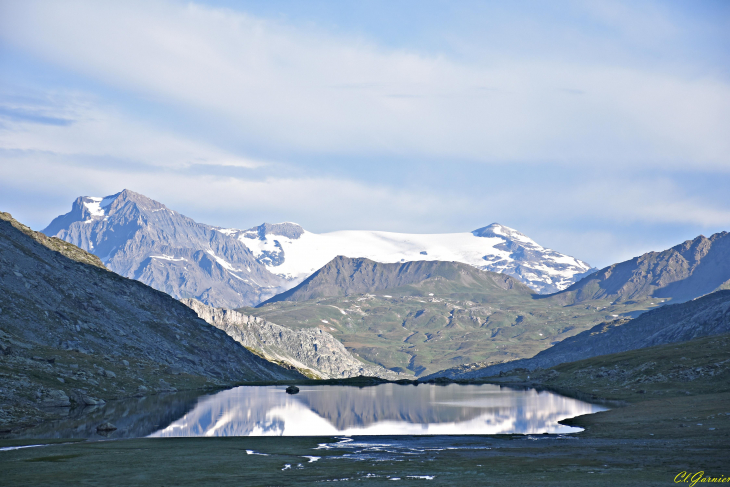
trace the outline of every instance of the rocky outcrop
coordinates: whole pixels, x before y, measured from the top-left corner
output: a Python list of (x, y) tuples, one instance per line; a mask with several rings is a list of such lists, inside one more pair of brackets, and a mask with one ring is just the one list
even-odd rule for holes
[(722, 290), (691, 301), (675, 305), (670, 305), (647, 312), (632, 320), (618, 320), (597, 325), (590, 329), (566, 339), (528, 359), (518, 360), (496, 365), (472, 364), (445, 370), (423, 378), (427, 380), (442, 377), (457, 379), (469, 379), (493, 376), (516, 369), (533, 370), (539, 368), (544, 369), (563, 363), (670, 343), (686, 342), (696, 338), (722, 334), (730, 332), (730, 291)]
[(22, 418), (44, 417), (36, 408), (88, 405), (100, 400), (134, 395), (141, 386), (146, 394), (190, 387), (199, 387), (206, 383), (223, 385), (252, 381), (293, 379), (302, 375), (266, 361), (242, 347), (226, 334), (197, 317), (195, 313), (168, 295), (139, 282), (125, 278), (107, 270), (96, 257), (63, 241), (34, 232), (16, 221), (8, 213), (0, 213), (0, 371), (1, 399), (0, 424), (16, 424)]
[(364, 364), (356, 358), (337, 340), (328, 333), (318, 329), (293, 330), (264, 320), (257, 317), (245, 315), (234, 310), (213, 308), (193, 299), (185, 299), (181, 301), (196, 312), (200, 318), (222, 330), (245, 347), (260, 354), (268, 360), (289, 365), (314, 378), (345, 378), (361, 376), (377, 377), (390, 380), (411, 379), (412, 376), (391, 371), (382, 367)]

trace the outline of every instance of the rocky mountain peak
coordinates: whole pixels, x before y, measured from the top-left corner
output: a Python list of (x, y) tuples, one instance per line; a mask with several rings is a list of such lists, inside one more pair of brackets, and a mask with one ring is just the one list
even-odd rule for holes
[(145, 196), (127, 189), (125, 189), (121, 192), (103, 197), (89, 196), (82, 196), (77, 198), (73, 203), (71, 213), (63, 216), (73, 215), (73, 217), (85, 221), (91, 221), (105, 218), (117, 212), (126, 207), (133, 207), (140, 213), (144, 213), (167, 209), (164, 205)]
[(511, 240), (532, 246), (541, 247), (533, 241), (533, 240), (516, 230), (495, 222), (487, 226), (472, 231), (473, 235), (478, 237), (499, 238), (506, 240)]
[(275, 294), (283, 283), (281, 278), (272, 274), (256, 260), (248, 248), (235, 237), (217, 228), (194, 221), (141, 194), (126, 189), (118, 193), (105, 197), (80, 197), (75, 201), (72, 211), (55, 219), (44, 231), (46, 235), (60, 238), (98, 256), (109, 269), (126, 277), (139, 280), (157, 289), (162, 290), (177, 298), (192, 297), (214, 305), (236, 307), (254, 304)]

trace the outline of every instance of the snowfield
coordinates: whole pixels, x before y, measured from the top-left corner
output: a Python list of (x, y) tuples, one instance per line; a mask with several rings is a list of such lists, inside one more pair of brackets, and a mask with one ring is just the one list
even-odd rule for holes
[(575, 258), (544, 248), (528, 237), (508, 227), (498, 224), (493, 224), (473, 232), (440, 234), (411, 234), (374, 231), (341, 231), (317, 234), (303, 230), (296, 238), (271, 232), (264, 233), (256, 230), (218, 229), (223, 233), (237, 238), (249, 248), (257, 259), (266, 266), (268, 270), (289, 280), (295, 285), (339, 255), (352, 258), (363, 257), (379, 262), (390, 263), (427, 260), (450, 261), (465, 263), (481, 269), (513, 275), (539, 292), (545, 293), (554, 292), (564, 289), (574, 282), (576, 278), (590, 270), (591, 266)]

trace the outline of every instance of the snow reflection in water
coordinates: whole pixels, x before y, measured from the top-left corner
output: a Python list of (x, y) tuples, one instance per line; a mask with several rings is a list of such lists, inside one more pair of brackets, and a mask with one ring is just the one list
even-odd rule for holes
[(296, 436), (361, 435), (437, 435), (566, 433), (581, 431), (581, 429), (557, 424), (562, 419), (606, 410), (602, 407), (548, 392), (532, 390), (515, 390), (493, 385), (456, 385), (439, 386), (430, 384), (412, 385), (382, 384), (363, 388), (338, 386), (301, 386), (298, 395), (287, 395), (283, 387), (242, 386), (202, 398), (192, 410), (166, 427), (153, 433), (151, 437), (205, 436)]

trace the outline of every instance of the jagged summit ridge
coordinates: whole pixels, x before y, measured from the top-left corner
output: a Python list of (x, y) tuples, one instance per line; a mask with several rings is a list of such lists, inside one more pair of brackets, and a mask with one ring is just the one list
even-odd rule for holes
[(43, 231), (46, 235), (58, 237), (98, 256), (110, 270), (127, 277), (135, 279), (178, 298), (192, 297), (211, 305), (237, 307), (255, 304), (280, 292), (287, 281), (269, 272), (253, 255), (243, 243), (211, 226), (199, 223), (145, 196), (128, 190), (105, 197), (81, 197), (76, 199), (70, 212), (57, 218)]

